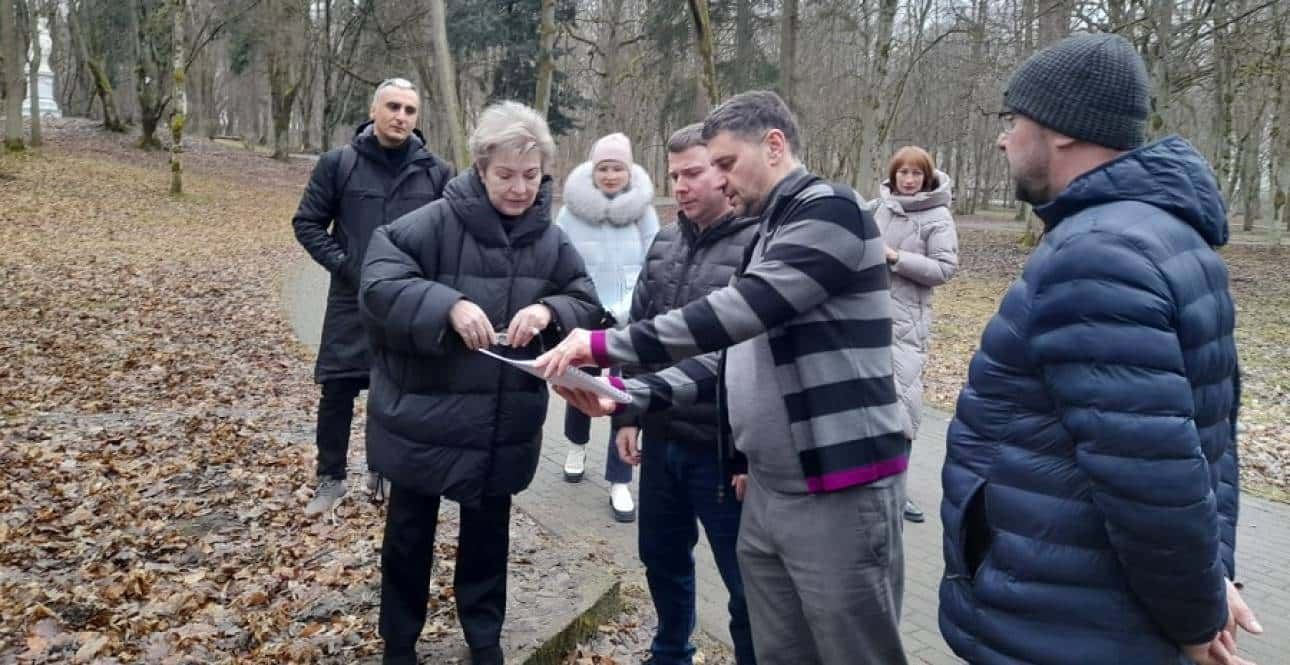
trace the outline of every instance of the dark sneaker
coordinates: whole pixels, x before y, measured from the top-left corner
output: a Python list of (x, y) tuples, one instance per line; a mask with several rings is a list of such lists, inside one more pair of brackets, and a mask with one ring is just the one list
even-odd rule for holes
[(313, 497), (305, 508), (305, 515), (312, 516), (325, 512), (333, 508), (336, 503), (345, 495), (346, 489), (343, 479), (324, 476), (320, 478)]
[(391, 482), (380, 474), (373, 471), (369, 471), (367, 476), (366, 487), (370, 502), (374, 504), (381, 504), (390, 496)]

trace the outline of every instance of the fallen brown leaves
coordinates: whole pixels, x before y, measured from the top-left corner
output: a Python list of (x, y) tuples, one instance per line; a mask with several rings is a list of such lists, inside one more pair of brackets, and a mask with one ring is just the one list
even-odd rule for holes
[[(133, 151), (126, 139), (98, 134), (73, 120), (47, 134), (48, 146), (40, 154), (2, 158), (0, 186), (0, 225), (7, 230), (0, 270), (0, 586), (0, 662), (350, 662), (379, 651), (375, 617), (380, 512), (352, 495), (337, 510), (347, 529), (330, 520), (306, 521), (299, 511), (312, 476), (311, 419), (316, 390), (279, 307), (280, 268), (299, 254), (288, 225), (310, 164), (283, 165), (198, 143), (185, 155), (187, 196), (175, 201), (166, 196), (165, 157)], [(439, 618), (446, 631), (453, 616)]]
[[(1284, 277), (1290, 261), (1290, 248), (1276, 250), (1263, 246), (1243, 244), (1226, 247), (1222, 253), (1229, 267), (1231, 286), (1237, 308), (1237, 338), (1243, 376), (1242, 432), (1240, 436), (1242, 475), (1246, 490), (1283, 499), (1290, 488), (1290, 329), (1285, 312), (1290, 311), (1290, 281)], [(1016, 244), (1017, 234), (1011, 230), (989, 230), (977, 222), (960, 228), (961, 269), (956, 278), (935, 293), (935, 317), (931, 355), (925, 374), (927, 404), (950, 411), (967, 374), (968, 364), (979, 343), (981, 334), (1007, 288), (1018, 275), (1028, 254)]]
[[(561, 662), (565, 665), (631, 665), (642, 662), (649, 657), (649, 648), (657, 628), (657, 619), (647, 589), (635, 584), (627, 584), (622, 588), (623, 610), (609, 621), (598, 626), (595, 636), (585, 644), (581, 644)], [(700, 630), (692, 636), (696, 649), (693, 659), (694, 665), (734, 665), (735, 659), (729, 648), (716, 642)]]

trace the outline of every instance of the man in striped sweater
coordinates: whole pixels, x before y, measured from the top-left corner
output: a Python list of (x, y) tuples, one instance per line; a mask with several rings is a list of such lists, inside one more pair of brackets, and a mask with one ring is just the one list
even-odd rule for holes
[(715, 109), (703, 124), (711, 162), (726, 177), (725, 191), (741, 214), (759, 217), (758, 232), (732, 284), (684, 307), (615, 331), (576, 331), (538, 361), (550, 378), (570, 366), (677, 363), (664, 371), (628, 380), (609, 379), (632, 395), (634, 403), (617, 407), (588, 393), (560, 392), (578, 408), (598, 416), (617, 411), (650, 412), (714, 398), (728, 419), (736, 448), (747, 456), (749, 469), (738, 549), (758, 661), (764, 665), (811, 663), (897, 665), (905, 663), (898, 627), (903, 581), (901, 522), (908, 445), (903, 436), (892, 368), (888, 276), (880, 232), (852, 189), (828, 183), (806, 171), (793, 155), (799, 143), (796, 121), (784, 102), (771, 91), (740, 93)]

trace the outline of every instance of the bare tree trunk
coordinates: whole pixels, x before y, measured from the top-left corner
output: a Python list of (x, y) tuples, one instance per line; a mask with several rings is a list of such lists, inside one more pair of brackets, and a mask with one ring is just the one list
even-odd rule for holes
[(1128, 21), (1128, 17), (1127, 4), (1126, 0), (1107, 0), (1107, 14), (1109, 21), (1111, 30), (1117, 30), (1124, 26)]
[(304, 152), (313, 152), (314, 146), (313, 136), (314, 124), (316, 74), (316, 59), (313, 54), (309, 53), (302, 64), (306, 71), (302, 85), (299, 100), (301, 143)]
[(185, 24), (187, 0), (172, 0), (172, 61), (174, 96), (170, 117), (171, 146), (170, 155), (170, 194), (179, 195), (183, 193), (181, 153), (183, 135), (188, 116), (188, 102), (186, 90), (186, 72)]
[(449, 47), (446, 25), (446, 14), (444, 0), (430, 0), (431, 37), (435, 55), (435, 76), (444, 118), (449, 128), (452, 153), (451, 158), (460, 169), (470, 166), (471, 158), (461, 120), (455, 66)]
[(797, 36), (799, 29), (800, 20), (798, 0), (784, 0), (783, 5), (780, 29), (780, 57), (779, 62), (781, 95), (790, 108), (794, 108), (797, 84), (796, 60), (797, 56)]
[(1039, 39), (1041, 44), (1046, 46), (1065, 37), (1070, 34), (1069, 21), (1072, 9), (1070, 0), (1040, 0), (1042, 8), (1039, 15)]
[(541, 7), (539, 29), (539, 53), (536, 74), (535, 109), (545, 118), (549, 115), (554, 74), (555, 73), (554, 46), (556, 34), (555, 13), (555, 0), (541, 0)]
[(32, 57), (28, 65), (28, 85), (30, 128), (30, 146), (37, 147), (43, 144), (41, 129), (39, 94), (39, 70), (42, 58), (42, 48), (39, 38), (38, 9), (34, 0), (30, 0), (28, 8), (29, 26)]
[(92, 97), (97, 96), (103, 111), (104, 128), (112, 132), (124, 133), (127, 129), (122, 121), (116, 104), (114, 91), (107, 73), (106, 61), (100, 53), (91, 54), (86, 41), (88, 37), (84, 31), (83, 25), (75, 4), (68, 6), (68, 27), (71, 40), (92, 81), (93, 89)]
[(1278, 3), (1274, 23), (1276, 48), (1273, 63), (1275, 74), (1275, 103), (1271, 128), (1271, 143), (1273, 152), (1272, 187), (1274, 192), (1272, 220), (1269, 225), (1270, 239), (1274, 245), (1279, 245), (1283, 228), (1290, 231), (1290, 130), (1286, 126), (1290, 121), (1290, 7), (1285, 3)]
[(881, 0), (870, 72), (865, 88), (861, 109), (862, 132), (861, 147), (857, 164), (863, 171), (858, 174), (857, 190), (872, 197), (877, 197), (879, 175), (888, 156), (882, 148), (886, 135), (886, 115), (884, 102), (890, 92), (887, 84), (894, 20), (898, 4), (897, 0)]
[(338, 101), (334, 99), (333, 58), (335, 52), (333, 40), (332, 0), (322, 0), (324, 16), (323, 20), (322, 39), (324, 48), (321, 64), (323, 93), (322, 122), (320, 141), (320, 150), (325, 153), (331, 149), (332, 135), (338, 122), (336, 107)]
[(736, 92), (742, 92), (750, 88), (752, 83), (752, 74), (754, 67), (753, 0), (736, 0), (735, 41), (735, 58), (733, 74), (733, 87)]
[(290, 70), (289, 59), (286, 54), (276, 53), (273, 48), (268, 59), (271, 111), (274, 145), (272, 157), (279, 160), (286, 160), (290, 153), (289, 133), (290, 119), (299, 90), (298, 82), (292, 79)]
[[(982, 201), (986, 178), (985, 169), (985, 141), (983, 137), (985, 116), (975, 109), (979, 104), (973, 104), (968, 114), (969, 121), (966, 128), (972, 138), (972, 151), (973, 175), (971, 191), (964, 192), (963, 184), (960, 180), (960, 195), (970, 214), (975, 214), (978, 206)], [(971, 51), (974, 66), (971, 72), (971, 81), (969, 89), (970, 99), (977, 100), (979, 86), (983, 85), (986, 76), (987, 58), (988, 4), (987, 0), (977, 0), (974, 15)]]
[(1153, 54), (1153, 62), (1151, 100), (1152, 109), (1149, 119), (1148, 131), (1152, 137), (1160, 137), (1166, 133), (1170, 125), (1170, 107), (1171, 101), (1169, 60), (1170, 56), (1169, 41), (1173, 28), (1173, 15), (1175, 0), (1152, 0), (1152, 14), (1155, 24), (1155, 48)]
[[(1033, 51), (1035, 43), (1035, 32), (1034, 27), (1036, 10), (1035, 6), (1036, 0), (1024, 0), (1022, 6), (1022, 27), (1020, 31), (1022, 38), (1021, 48), (1019, 50), (1019, 61), (1023, 61), (1030, 56)], [(1039, 236), (1038, 219), (1031, 213), (1030, 204), (1020, 201), (1014, 221), (1025, 221), (1025, 228), (1021, 241), (1022, 246), (1032, 247), (1037, 244)]]
[(688, 0), (689, 5), (694, 23), (698, 55), (702, 66), (704, 87), (708, 100), (713, 107), (720, 102), (719, 90), (716, 75), (714, 47), (715, 41), (712, 29), (708, 0)]
[(22, 120), (22, 68), (23, 56), (18, 35), (14, 0), (0, 0), (0, 40), (7, 49), (4, 55), (4, 64), (6, 89), (5, 112), (6, 116), (4, 144), (7, 150), (18, 151), (25, 149), (24, 142)]
[[(1214, 149), (1210, 156), (1220, 185), (1227, 182), (1233, 168), (1231, 147), (1232, 125), (1232, 109), (1233, 97), (1231, 89), (1231, 65), (1227, 47), (1227, 2), (1217, 2), (1213, 4), (1214, 46), (1213, 83), (1214, 126), (1213, 133)], [(1224, 196), (1230, 199), (1231, 190), (1222, 192)]]
[[(1243, 230), (1248, 231), (1254, 231), (1255, 222), (1261, 218), (1261, 208), (1259, 200), (1261, 174), (1258, 144), (1257, 130), (1251, 130), (1244, 139), (1252, 145), (1246, 150), (1241, 169), (1241, 185), (1244, 217)], [(1255, 118), (1254, 127), (1260, 126), (1262, 118)]]
[(152, 33), (159, 27), (153, 22), (154, 17), (147, 15), (141, 0), (129, 1), (131, 24), (134, 34), (134, 52), (136, 64), (135, 79), (140, 121), (141, 135), (139, 147), (146, 150), (157, 150), (163, 147), (155, 135), (169, 101), (165, 91), (163, 76), (152, 56), (152, 40), (159, 36)]
[(619, 30), (621, 26), (624, 0), (607, 0), (601, 3), (601, 32), (598, 38), (599, 50), (605, 56), (604, 73), (600, 80), (597, 110), (593, 126), (597, 135), (603, 135), (610, 132), (620, 130), (622, 116), (620, 106), (621, 97), (618, 93), (622, 66), (623, 51), (620, 47)]

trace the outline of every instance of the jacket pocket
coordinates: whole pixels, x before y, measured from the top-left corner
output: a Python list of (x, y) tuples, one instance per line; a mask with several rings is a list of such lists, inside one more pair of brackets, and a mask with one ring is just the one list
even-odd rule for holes
[(985, 528), (985, 479), (977, 477), (972, 480), (959, 503), (948, 503), (944, 511), (946, 578), (971, 580), (984, 558), (985, 533), (978, 533)]

